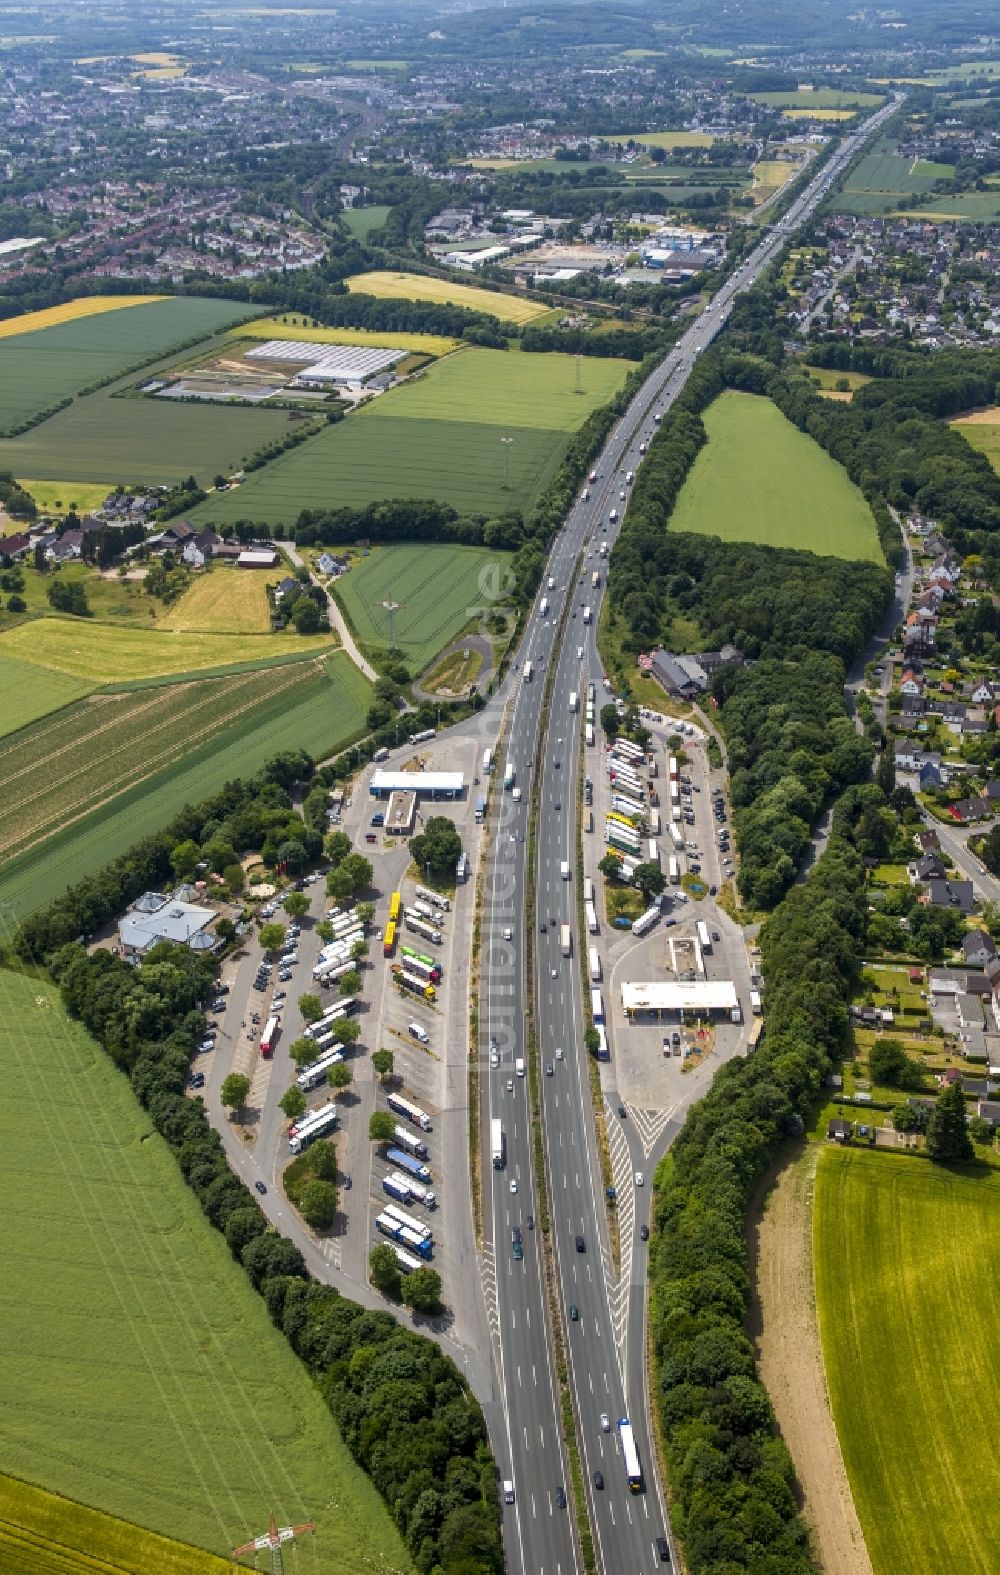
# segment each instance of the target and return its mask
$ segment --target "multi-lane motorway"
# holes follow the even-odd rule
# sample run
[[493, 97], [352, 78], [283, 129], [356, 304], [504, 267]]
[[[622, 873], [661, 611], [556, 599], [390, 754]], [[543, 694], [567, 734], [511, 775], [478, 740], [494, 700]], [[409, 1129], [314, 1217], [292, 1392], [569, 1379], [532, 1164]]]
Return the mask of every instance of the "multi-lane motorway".
[[[639, 443], [653, 432], [652, 412], [666, 410], [682, 389], [696, 357], [723, 327], [736, 296], [750, 286], [841, 175], [845, 165], [898, 107], [895, 99], [844, 144], [739, 268], [635, 396], [595, 465], [599, 479], [575, 505], [551, 552], [548, 577], [527, 623], [519, 659], [498, 702], [506, 705], [506, 731], [494, 766], [499, 779], [510, 764], [520, 796], [498, 790], [499, 810], [486, 873], [481, 994], [483, 1181], [487, 1271], [485, 1289], [504, 1420], [492, 1432], [502, 1476], [514, 1481], [514, 1502], [504, 1508], [508, 1568], [530, 1575], [565, 1575], [582, 1567], [575, 1528], [567, 1502], [569, 1487], [546, 1298], [542, 1239], [527, 1221], [541, 1216], [534, 1171], [529, 1083], [514, 1068], [526, 1054], [527, 991], [533, 993], [539, 1028], [538, 1089], [551, 1207], [552, 1262], [586, 1480], [587, 1506], [600, 1568], [612, 1575], [658, 1568], [657, 1536], [668, 1535], [649, 1434], [643, 1322], [644, 1275], [628, 1267], [640, 1263], [634, 1240], [621, 1243], [629, 1299], [625, 1321], [613, 1319], [599, 1166], [596, 1153], [583, 1031], [575, 877], [576, 819], [581, 712], [570, 712], [569, 697], [602, 678], [594, 635], [603, 589], [591, 593], [585, 543], [613, 538], [625, 470], [639, 468]], [[630, 1416], [645, 1474], [645, 1493], [630, 1494], [617, 1444], [615, 1421]], [[526, 978], [526, 894], [530, 884], [535, 890], [534, 978]], [[505, 1165], [494, 1170], [489, 1149], [490, 1117], [504, 1125]], [[531, 804], [537, 809], [537, 866], [528, 868], [528, 821]], [[573, 956], [562, 956], [558, 925], [567, 919], [573, 928]], [[520, 1230], [524, 1258], [514, 1256], [512, 1231]], [[593, 624], [583, 625], [582, 602], [593, 605]], [[546, 720], [542, 701], [551, 675], [551, 706]], [[574, 870], [574, 880], [560, 878], [563, 860]], [[578, 582], [583, 563], [587, 565], [586, 595]], [[636, 1238], [643, 1214], [636, 1208], [632, 1230]], [[532, 662], [532, 680], [522, 678], [524, 661]], [[495, 1040], [498, 1064], [491, 1066], [490, 1043]], [[603, 1473], [604, 1489], [595, 1486], [594, 1471]]]

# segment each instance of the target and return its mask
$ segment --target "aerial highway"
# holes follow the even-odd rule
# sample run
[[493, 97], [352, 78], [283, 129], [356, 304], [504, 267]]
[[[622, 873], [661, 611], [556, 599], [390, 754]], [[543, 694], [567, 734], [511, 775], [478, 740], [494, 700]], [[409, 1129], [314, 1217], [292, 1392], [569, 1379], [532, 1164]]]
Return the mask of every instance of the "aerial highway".
[[[593, 466], [599, 479], [577, 500], [553, 546], [547, 570], [506, 683], [482, 716], [485, 743], [503, 716], [495, 763], [494, 831], [485, 877], [480, 1001], [482, 1162], [487, 1304], [503, 1423], [491, 1408], [491, 1427], [502, 1479], [513, 1483], [513, 1500], [503, 1507], [508, 1568], [528, 1575], [565, 1575], [582, 1567], [573, 1515], [548, 1309], [529, 1083], [516, 1064], [527, 1058], [528, 999], [535, 1002], [539, 1032], [537, 1080], [551, 1211], [550, 1233], [557, 1313], [562, 1323], [592, 1530], [599, 1566], [611, 1575], [659, 1568], [657, 1538], [670, 1535], [649, 1432], [644, 1330], [645, 1274], [635, 1269], [634, 1240], [622, 1240], [622, 1269], [629, 1297], [624, 1324], [612, 1316], [600, 1169], [596, 1155], [581, 1006], [575, 881], [561, 878], [563, 861], [576, 871], [578, 770], [582, 708], [571, 712], [569, 696], [602, 679], [595, 634], [604, 586], [581, 596], [577, 583], [586, 543], [615, 539], [624, 473], [640, 464], [639, 443], [652, 436], [654, 413], [666, 411], [682, 389], [696, 358], [721, 330], [738, 294], [750, 288], [793, 232], [824, 198], [847, 164], [899, 106], [898, 96], [848, 138], [739, 267], [635, 395]], [[624, 1415], [632, 1420], [646, 1491], [630, 1493], [615, 1426]], [[526, 893], [535, 889], [534, 978], [527, 978]], [[503, 1164], [494, 1169], [490, 1149], [491, 1120], [500, 1120], [504, 1137]], [[528, 866], [531, 807], [537, 809], [537, 866]], [[684, 1118], [677, 1110], [658, 1146], [661, 1153]], [[572, 925], [572, 956], [564, 957], [559, 927]], [[593, 622], [585, 626], [578, 606], [585, 598], [593, 607]], [[546, 717], [542, 701], [551, 675], [551, 704]], [[636, 1239], [644, 1214], [637, 1207], [632, 1232]]]

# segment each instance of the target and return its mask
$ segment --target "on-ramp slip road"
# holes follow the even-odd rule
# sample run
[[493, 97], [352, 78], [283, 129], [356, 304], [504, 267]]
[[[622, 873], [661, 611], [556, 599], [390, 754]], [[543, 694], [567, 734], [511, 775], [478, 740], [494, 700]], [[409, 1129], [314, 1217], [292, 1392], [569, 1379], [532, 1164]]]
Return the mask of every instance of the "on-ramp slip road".
[[[846, 164], [898, 108], [898, 96], [854, 134], [815, 177], [642, 386], [608, 438], [588, 500], [578, 499], [554, 545], [547, 571], [555, 587], [543, 586], [528, 620], [518, 660], [487, 717], [507, 702], [507, 733], [495, 763], [498, 801], [485, 879], [480, 1014], [486, 1298], [504, 1420], [492, 1433], [502, 1477], [513, 1480], [515, 1498], [503, 1511], [508, 1567], [525, 1575], [565, 1575], [582, 1567], [572, 1514], [559, 1500], [570, 1491], [548, 1318], [532, 1142], [529, 1078], [517, 1076], [515, 1062], [526, 1055], [526, 989], [534, 991], [539, 1027], [538, 1090], [551, 1205], [552, 1260], [598, 1563], [608, 1575], [632, 1575], [660, 1567], [655, 1538], [669, 1534], [649, 1433], [644, 1327], [645, 1278], [633, 1238], [622, 1242], [624, 1287], [612, 1285], [584, 1046], [575, 880], [562, 881], [559, 864], [566, 859], [575, 875], [580, 714], [569, 711], [569, 694], [601, 679], [594, 634], [604, 588], [586, 592], [594, 623], [583, 626], [577, 579], [585, 541], [613, 540], [623, 472], [639, 466], [638, 443], [652, 434], [652, 411], [665, 411], [680, 392], [696, 357], [719, 333], [738, 294], [750, 286], [841, 175]], [[644, 1493], [629, 1493], [614, 1424], [625, 1414], [632, 1422], [645, 1480]], [[526, 982], [525, 899], [531, 880], [536, 892], [536, 926], [544, 919], [547, 932], [534, 934], [535, 978]], [[502, 1120], [506, 1164], [494, 1170], [489, 1148], [490, 1118]], [[529, 805], [537, 804], [537, 869], [527, 868]], [[648, 1170], [676, 1132], [686, 1112], [677, 1110], [661, 1135]], [[637, 1238], [649, 1191], [643, 1188], [631, 1213], [630, 1237]], [[558, 924], [568, 920], [573, 928], [573, 956], [562, 957]], [[551, 662], [556, 662], [549, 717], [543, 719], [542, 702]], [[518, 795], [500, 788], [506, 766], [513, 766]], [[514, 1257], [513, 1230], [520, 1230], [523, 1257]], [[542, 781], [534, 782], [536, 756], [542, 761]], [[532, 663], [532, 680], [522, 678], [526, 660]], [[496, 1043], [498, 1065], [491, 1065], [491, 1040]]]

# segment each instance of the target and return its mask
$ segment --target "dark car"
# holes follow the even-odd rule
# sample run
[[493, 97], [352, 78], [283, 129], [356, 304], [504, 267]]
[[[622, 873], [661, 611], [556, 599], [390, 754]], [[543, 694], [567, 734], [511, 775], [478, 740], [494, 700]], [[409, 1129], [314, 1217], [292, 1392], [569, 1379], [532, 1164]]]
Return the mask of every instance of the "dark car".
[[649, 1230], [648, 1225], [644, 1224], [640, 1228], [640, 1239], [643, 1241], [647, 1241], [649, 1237]]
[[263, 1181], [258, 1179], [255, 1183], [255, 1188], [260, 1195], [265, 1195], [267, 1191], [266, 1185]]
[[555, 1491], [555, 1505], [561, 1509], [565, 1509], [567, 1505], [566, 1495], [562, 1486], [558, 1486]]
[[523, 1246], [519, 1237], [512, 1241], [512, 1254], [515, 1261], [523, 1261]]
[[569, 1316], [571, 1321], [575, 1322], [579, 1320], [579, 1312], [578, 1307], [574, 1304], [570, 1304], [569, 1309]]
[[584, 1253], [586, 1249], [584, 1236], [578, 1233], [575, 1237], [575, 1245], [577, 1253]]
[[371, 844], [375, 844], [377, 841], [377, 836], [373, 833], [367, 833], [365, 836], [366, 843]]
[[617, 1113], [622, 1120], [626, 1119], [627, 1115], [626, 1107], [622, 1104], [619, 1104]]
[[547, 925], [544, 919], [540, 921], [539, 927], [540, 933], [544, 934], [547, 933]]
[[223, 997], [230, 993], [230, 986], [227, 984], [219, 984], [216, 988], [216, 992], [218, 996]]
[[656, 1538], [656, 1549], [661, 1562], [666, 1563], [671, 1563], [669, 1546], [666, 1537], [661, 1535]]
[[528, 1214], [526, 1218], [526, 1225], [529, 1230], [534, 1230], [534, 1218], [532, 1214]]
[[604, 1480], [602, 1472], [599, 1470], [595, 1470], [593, 1474], [594, 1487], [599, 1490], [603, 1490], [604, 1486]]
[[561, 802], [557, 799], [554, 804], [554, 809], [557, 811], [561, 810]]
[[189, 1087], [193, 1089], [199, 1089], [205, 1086], [205, 1075], [202, 1073], [196, 1073], [189, 1079]]

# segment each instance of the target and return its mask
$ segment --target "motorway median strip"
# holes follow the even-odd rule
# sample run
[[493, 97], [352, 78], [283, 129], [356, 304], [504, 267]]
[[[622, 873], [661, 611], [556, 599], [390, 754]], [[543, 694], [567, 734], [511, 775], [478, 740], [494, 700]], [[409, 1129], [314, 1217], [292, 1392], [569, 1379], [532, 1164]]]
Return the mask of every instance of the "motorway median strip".
[[[589, 1521], [574, 1406], [569, 1380], [563, 1312], [555, 1268], [543, 1127], [541, 1118], [538, 1076], [539, 1051], [534, 989], [535, 969], [536, 897], [533, 876], [537, 849], [538, 785], [543, 779], [542, 767], [557, 661], [549, 662], [540, 715], [530, 802], [527, 843], [525, 923], [526, 927], [526, 972], [529, 983], [525, 1001], [526, 1023], [525, 1042], [531, 1110], [532, 1137], [539, 1204], [539, 1223], [542, 1240], [542, 1262], [552, 1333], [564, 1439], [569, 1463], [569, 1486], [583, 1565], [588, 1575], [596, 1575], [596, 1561]], [[558, 651], [565, 629], [572, 593], [566, 599], [562, 617], [554, 633], [553, 650]], [[571, 574], [571, 584], [575, 581], [582, 559], [578, 559]]]

